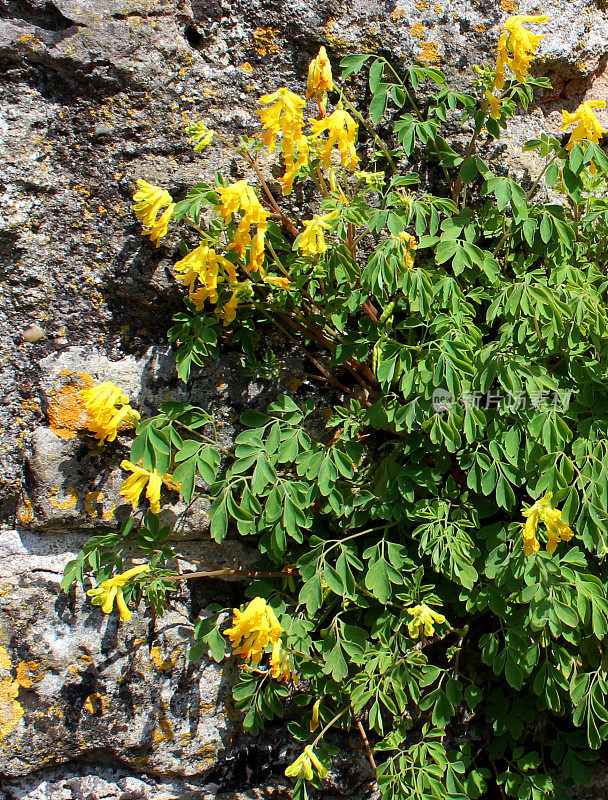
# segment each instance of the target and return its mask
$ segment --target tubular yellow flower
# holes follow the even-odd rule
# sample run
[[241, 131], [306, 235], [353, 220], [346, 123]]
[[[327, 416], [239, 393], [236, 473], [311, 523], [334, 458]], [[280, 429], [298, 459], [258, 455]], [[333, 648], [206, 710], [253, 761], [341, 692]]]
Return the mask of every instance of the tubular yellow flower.
[[313, 705], [311, 719], [309, 725], [309, 729], [311, 733], [317, 730], [320, 724], [319, 719], [319, 708], [321, 700], [318, 698]]
[[285, 167], [285, 174], [279, 180], [282, 186], [284, 196], [292, 191], [293, 182], [298, 170], [308, 161], [308, 143], [303, 131], [304, 120], [303, 113], [305, 106], [304, 100], [286, 88], [281, 88], [274, 92], [260, 97], [259, 103], [270, 107], [257, 112], [263, 124], [264, 135], [263, 140], [270, 153], [274, 151], [278, 137], [282, 132], [282, 148]]
[[408, 624], [408, 631], [411, 638], [415, 639], [422, 635], [423, 630], [426, 637], [434, 635], [434, 624], [442, 624], [446, 622], [446, 618], [442, 615], [435, 612], [430, 607], [423, 603], [406, 610], [412, 618]]
[[153, 224], [149, 232], [150, 241], [155, 243], [156, 247], [160, 247], [160, 239], [164, 237], [167, 233], [169, 222], [176, 204], [175, 203], [171, 203]]
[[321, 46], [317, 56], [310, 62], [308, 73], [306, 95], [307, 99], [316, 99], [323, 114], [325, 113], [326, 100], [325, 93], [333, 90], [333, 80], [330, 62], [325, 47]]
[[288, 278], [284, 277], [274, 276], [264, 276], [263, 281], [267, 284], [284, 290], [288, 290], [291, 284], [291, 282]]
[[[352, 170], [356, 169], [359, 161], [355, 149], [355, 143], [357, 132], [357, 124], [350, 114], [343, 109], [339, 107], [329, 116], [319, 120], [310, 120], [313, 134], [323, 145], [321, 152], [321, 163], [324, 168], [329, 168], [331, 164], [331, 154], [333, 147], [336, 145], [341, 155], [341, 163], [343, 167], [347, 167]], [[319, 138], [326, 131], [328, 137], [325, 141]]]
[[[142, 227], [150, 229], [149, 234], [151, 241], [155, 242], [158, 248], [161, 238], [167, 234], [168, 223], [172, 215], [175, 205], [171, 196], [167, 191], [149, 183], [142, 179], [137, 179], [138, 189], [133, 196], [134, 203], [133, 208], [135, 214], [142, 223]], [[157, 220], [157, 214], [163, 206], [168, 206]]]
[[404, 257], [407, 269], [410, 269], [414, 267], [414, 258], [411, 252], [416, 250], [418, 246], [415, 236], [403, 231], [395, 237], [400, 246], [401, 251]]
[[225, 278], [218, 272], [222, 267], [224, 271], [229, 284], [236, 285], [237, 278], [235, 265], [219, 254], [212, 248], [201, 244], [174, 265], [175, 270], [179, 273], [178, 277], [189, 290], [189, 294], [197, 310], [201, 309], [206, 299], [214, 304], [218, 301], [217, 285]]
[[232, 627], [224, 632], [232, 644], [234, 654], [241, 655], [245, 662], [250, 662], [255, 665], [259, 664], [266, 648], [269, 644], [273, 645], [272, 659], [278, 664], [280, 649], [280, 638], [283, 630], [273, 610], [268, 606], [263, 598], [256, 597], [249, 603], [244, 611], [233, 609]]
[[210, 144], [213, 139], [215, 132], [207, 127], [205, 123], [201, 121], [186, 125], [186, 133], [194, 145], [194, 152], [200, 152]]
[[497, 119], [500, 115], [500, 100], [492, 93], [503, 90], [505, 83], [505, 69], [508, 65], [515, 74], [518, 81], [524, 81], [528, 73], [532, 59], [536, 56], [540, 41], [545, 35], [534, 34], [523, 26], [524, 22], [540, 24], [550, 19], [545, 15], [516, 15], [507, 19], [504, 24], [505, 29], [499, 38], [497, 49], [496, 76], [491, 92], [486, 92], [486, 97], [490, 105], [492, 118]]
[[115, 600], [122, 621], [128, 621], [132, 615], [126, 604], [123, 593], [123, 587], [133, 578], [139, 575], [150, 571], [149, 565], [142, 565], [132, 568], [111, 578], [101, 582], [99, 585], [86, 592], [91, 599], [92, 604], [101, 606], [104, 613], [108, 614], [112, 612]]
[[486, 90], [485, 95], [488, 102], [490, 106], [492, 119], [500, 119], [500, 111], [501, 101]]
[[87, 412], [87, 427], [99, 441], [100, 446], [106, 441], [114, 441], [119, 429], [133, 427], [133, 423], [140, 419], [140, 414], [132, 408], [124, 391], [112, 382], [107, 381], [79, 392], [83, 405]]
[[327, 770], [321, 763], [309, 744], [296, 760], [289, 766], [285, 769], [285, 776], [293, 778], [300, 778], [311, 781], [313, 777], [313, 766], [321, 780], [327, 776]]
[[[236, 252], [239, 257], [243, 259], [247, 247], [251, 244], [248, 264], [246, 268], [248, 272], [255, 271], [261, 271], [264, 255], [264, 239], [267, 228], [268, 213], [261, 205], [254, 191], [245, 180], [240, 180], [226, 187], [218, 187], [218, 193], [220, 197], [220, 205], [216, 207], [216, 211], [223, 217], [225, 223], [229, 224], [239, 211], [242, 213], [233, 241], [228, 247]], [[253, 243], [250, 231], [250, 227], [256, 225], [256, 232]]]
[[171, 474], [160, 475], [156, 469], [149, 471], [127, 460], [123, 460], [120, 465], [122, 469], [133, 473], [123, 483], [119, 493], [126, 498], [135, 510], [139, 504], [142, 491], [146, 487], [146, 496], [149, 500], [152, 513], [158, 514], [160, 510], [160, 494], [163, 482], [170, 489], [175, 490], [179, 488], [173, 481]]
[[294, 249], [300, 249], [304, 255], [314, 255], [323, 254], [327, 249], [323, 231], [332, 229], [327, 221], [335, 218], [337, 211], [323, 216], [315, 215], [313, 219], [304, 221], [305, 230], [297, 237], [294, 243]]
[[569, 140], [566, 146], [566, 150], [571, 151], [577, 142], [585, 140], [598, 144], [606, 130], [602, 127], [593, 110], [595, 108], [606, 108], [606, 102], [602, 100], [592, 100], [581, 103], [573, 114], [572, 113], [562, 110], [563, 122], [561, 129], [563, 131], [567, 129], [571, 124], [577, 123], [576, 128], [572, 132]]
[[545, 524], [548, 539], [546, 547], [548, 554], [553, 555], [560, 541], [569, 541], [574, 536], [574, 532], [563, 522], [561, 510], [554, 508], [550, 505], [553, 493], [549, 492], [522, 513], [526, 520], [523, 529], [524, 551], [525, 555], [531, 555], [539, 550], [540, 546], [536, 536], [537, 528], [539, 519]]

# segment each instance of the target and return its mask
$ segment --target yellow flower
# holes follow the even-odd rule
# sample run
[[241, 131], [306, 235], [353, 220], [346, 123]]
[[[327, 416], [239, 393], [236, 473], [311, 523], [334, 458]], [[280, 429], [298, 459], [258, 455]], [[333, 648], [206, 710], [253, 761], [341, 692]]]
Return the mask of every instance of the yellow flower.
[[286, 88], [281, 88], [274, 92], [260, 97], [259, 103], [270, 107], [257, 112], [263, 124], [264, 135], [263, 140], [270, 153], [274, 151], [278, 137], [282, 132], [282, 148], [285, 167], [285, 174], [279, 180], [282, 186], [284, 196], [292, 191], [293, 182], [298, 170], [308, 161], [308, 142], [303, 132], [303, 111], [306, 105], [304, 100]]
[[133, 473], [123, 483], [119, 493], [129, 501], [134, 509], [139, 505], [141, 493], [146, 487], [146, 496], [149, 500], [152, 513], [158, 514], [160, 510], [160, 495], [162, 484], [173, 490], [179, 489], [178, 485], [173, 482], [171, 475], [167, 474], [161, 476], [156, 469], [149, 471], [124, 459], [120, 465], [122, 469]]
[[176, 204], [175, 203], [171, 203], [153, 224], [149, 232], [150, 241], [155, 243], [158, 248], [160, 245], [160, 239], [164, 237], [167, 233], [169, 220], [170, 220]]
[[572, 132], [566, 147], [568, 151], [572, 150], [577, 141], [585, 140], [598, 144], [602, 136], [606, 131], [599, 122], [592, 108], [606, 108], [606, 102], [602, 100], [592, 100], [581, 103], [574, 113], [562, 111], [563, 118], [562, 131], [566, 130], [571, 124], [578, 123]]
[[342, 202], [346, 205], [348, 205], [350, 201], [339, 184], [336, 177], [336, 167], [331, 167], [329, 174], [329, 180], [331, 192], [335, 196]]
[[[95, 434], [95, 438], [99, 440], [99, 445], [103, 444], [105, 440], [114, 441], [118, 431], [121, 427], [125, 428], [132, 427], [134, 422], [140, 419], [140, 414], [132, 408], [123, 390], [112, 382], [107, 381], [85, 390], [79, 392], [83, 405], [87, 412], [87, 429]], [[116, 407], [118, 403], [121, 407]]]
[[117, 575], [104, 581], [96, 587], [87, 591], [87, 595], [92, 598], [91, 602], [95, 605], [101, 605], [103, 613], [108, 614], [112, 612], [115, 600], [122, 621], [127, 621], [131, 618], [132, 614], [128, 608], [124, 599], [123, 588], [129, 580], [139, 575], [150, 571], [149, 565], [140, 565]]
[[212, 249], [202, 243], [174, 265], [175, 269], [179, 273], [178, 277], [189, 290], [189, 294], [197, 310], [201, 309], [206, 299], [215, 304], [218, 299], [217, 285], [224, 279], [219, 273], [220, 266], [224, 270], [229, 284], [233, 285], [237, 283], [236, 266]]
[[563, 522], [561, 510], [551, 507], [550, 503], [553, 493], [549, 492], [530, 507], [522, 512], [526, 520], [523, 530], [524, 548], [525, 555], [530, 555], [538, 551], [540, 547], [536, 534], [539, 519], [545, 524], [548, 539], [546, 547], [548, 553], [552, 555], [555, 551], [560, 541], [569, 541], [575, 533]]
[[490, 105], [492, 118], [498, 119], [500, 115], [500, 101], [492, 92], [503, 90], [505, 83], [505, 69], [508, 65], [515, 74], [518, 81], [524, 81], [543, 35], [535, 34], [523, 27], [524, 22], [540, 24], [550, 19], [545, 15], [536, 15], [530, 16], [516, 15], [507, 19], [504, 24], [505, 29], [499, 39], [497, 49], [496, 77], [491, 92], [486, 92], [486, 97]]
[[315, 215], [313, 219], [304, 221], [305, 230], [297, 237], [294, 243], [294, 248], [300, 249], [304, 255], [314, 255], [323, 254], [327, 249], [323, 231], [332, 229], [327, 221], [337, 217], [337, 211], [323, 216]]
[[201, 121], [186, 125], [186, 133], [194, 145], [194, 152], [199, 152], [201, 151], [210, 144], [215, 134], [213, 130], [209, 129], [205, 123]]
[[[335, 144], [341, 154], [341, 165], [355, 171], [359, 161], [355, 149], [355, 143], [358, 125], [349, 113], [339, 107], [328, 117], [318, 120], [311, 120], [312, 133], [323, 145], [321, 152], [321, 163], [324, 168], [329, 168], [331, 164], [331, 154], [332, 150]], [[325, 131], [329, 137], [325, 140], [318, 139]]]
[[[133, 206], [134, 213], [141, 221], [144, 228], [149, 228], [149, 234], [151, 241], [155, 242], [158, 248], [161, 238], [167, 234], [168, 223], [172, 215], [175, 205], [171, 196], [168, 192], [141, 179], [137, 179], [139, 188], [132, 197], [135, 202]], [[168, 206], [157, 220], [157, 215], [162, 206]]]
[[399, 244], [400, 248], [405, 259], [406, 266], [409, 270], [414, 267], [414, 258], [411, 252], [416, 250], [418, 246], [415, 236], [403, 231], [394, 237]]
[[318, 55], [310, 62], [308, 73], [306, 95], [307, 99], [315, 98], [319, 104], [319, 108], [324, 115], [326, 103], [325, 93], [333, 91], [333, 82], [331, 66], [325, 47], [321, 45]]
[[[239, 257], [243, 258], [247, 247], [251, 244], [247, 271], [261, 271], [264, 255], [264, 239], [267, 226], [268, 213], [261, 205], [254, 191], [245, 180], [240, 180], [226, 187], [218, 187], [218, 193], [220, 197], [220, 205], [215, 208], [228, 225], [240, 210], [242, 215], [237, 227], [233, 241], [227, 249], [234, 249]], [[256, 225], [256, 231], [253, 241], [250, 232], [250, 227]]]
[[494, 119], [500, 119], [500, 111], [501, 101], [486, 90], [485, 95], [488, 102], [490, 106], [491, 112], [491, 117]]
[[319, 697], [315, 702], [312, 709], [312, 714], [311, 719], [309, 724], [309, 728], [310, 732], [314, 732], [318, 728], [320, 724], [319, 719], [319, 709], [321, 701]]
[[284, 277], [274, 276], [264, 276], [263, 281], [267, 284], [284, 290], [288, 290], [291, 284], [291, 282], [288, 278]]
[[446, 622], [446, 618], [442, 615], [435, 612], [430, 607], [423, 603], [406, 610], [412, 618], [407, 626], [410, 637], [414, 639], [422, 635], [422, 629], [426, 637], [434, 635], [434, 624], [442, 624]]
[[234, 653], [242, 656], [245, 662], [250, 662], [255, 665], [259, 663], [268, 644], [273, 644], [273, 657], [276, 665], [280, 651], [280, 639], [283, 629], [278, 621], [272, 608], [268, 606], [263, 598], [257, 596], [249, 603], [244, 611], [234, 608], [232, 626], [224, 632], [232, 644]]
[[327, 774], [327, 770], [321, 763], [309, 744], [300, 755], [291, 765], [286, 768], [285, 773], [287, 777], [304, 779], [309, 781], [313, 779], [313, 766], [321, 779], [325, 778]]

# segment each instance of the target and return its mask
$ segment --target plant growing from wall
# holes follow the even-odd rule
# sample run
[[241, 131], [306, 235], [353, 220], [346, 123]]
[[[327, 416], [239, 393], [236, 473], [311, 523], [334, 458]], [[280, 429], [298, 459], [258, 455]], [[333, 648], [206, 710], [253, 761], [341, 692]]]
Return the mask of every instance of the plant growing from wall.
[[[212, 411], [177, 402], [165, 402], [154, 417], [140, 420], [119, 389], [105, 384], [83, 395], [92, 430], [101, 441], [136, 423], [123, 494], [136, 510], [150, 505], [144, 519], [135, 514], [119, 531], [93, 538], [67, 569], [64, 586], [83, 580], [94, 602], [127, 620], [140, 600], [160, 614], [179, 581], [211, 573], [177, 574], [168, 529], [158, 521], [162, 498], [212, 496], [210, 534], [216, 542], [240, 536], [260, 549], [260, 565], [239, 609], [208, 608], [197, 623], [190, 656], [237, 657], [243, 666], [233, 693], [247, 729], [255, 733], [283, 715], [302, 752], [286, 770], [299, 800], [322, 786], [331, 767], [331, 731], [338, 729], [359, 733], [384, 798], [476, 798], [496, 787], [502, 798], [567, 797], [569, 786], [588, 783], [589, 764], [608, 735], [608, 664], [603, 647], [608, 628], [608, 328], [608, 245], [607, 158], [599, 145], [603, 130], [594, 112], [605, 103], [590, 101], [563, 115], [563, 131], [546, 131], [524, 146], [538, 155], [538, 173], [527, 187], [481, 159], [479, 146], [499, 139], [519, 105], [528, 106], [548, 82], [529, 73], [546, 17], [509, 18], [499, 41], [496, 68], [476, 69], [472, 93], [452, 91], [439, 69], [395, 64], [371, 54], [347, 56], [336, 83], [324, 48], [310, 66], [306, 99], [283, 87], [260, 98], [260, 130], [235, 142], [197, 121], [186, 130], [195, 148], [222, 147], [242, 166], [242, 178], [198, 183], [179, 203], [165, 190], [140, 180], [133, 209], [157, 247], [171, 224], [184, 230], [175, 272], [188, 294], [171, 330], [179, 377], [185, 382], [229, 341], [240, 348], [248, 374], [270, 378], [279, 368], [268, 334], [272, 330], [303, 356], [303, 376], [334, 400], [332, 414], [321, 421], [316, 400], [281, 395], [264, 410], [246, 410], [233, 448], [220, 445]], [[350, 88], [366, 80], [371, 100], [364, 109], [354, 105]], [[281, 166], [278, 191], [266, 168], [270, 153]], [[145, 563], [126, 570], [132, 546], [139, 547]], [[461, 146], [464, 123], [471, 139]]]

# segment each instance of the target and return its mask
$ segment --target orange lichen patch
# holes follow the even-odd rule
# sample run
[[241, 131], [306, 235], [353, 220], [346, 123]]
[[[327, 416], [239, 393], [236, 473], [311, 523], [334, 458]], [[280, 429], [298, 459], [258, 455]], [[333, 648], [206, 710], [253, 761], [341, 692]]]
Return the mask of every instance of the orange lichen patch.
[[28, 498], [22, 498], [21, 502], [17, 510], [16, 516], [18, 520], [22, 525], [26, 525], [30, 523], [34, 518], [34, 513], [33, 506], [31, 502]]
[[33, 684], [41, 680], [43, 675], [44, 670], [40, 665], [33, 661], [23, 661], [18, 664], [16, 672], [16, 678], [17, 682], [22, 688], [27, 689], [32, 688]]
[[252, 65], [248, 62], [245, 62], [240, 65], [240, 67], [245, 73], [250, 75], [253, 73], [253, 69]]
[[51, 400], [48, 411], [49, 427], [53, 433], [63, 439], [73, 438], [77, 432], [86, 428], [86, 421], [87, 417], [79, 391], [94, 386], [94, 379], [86, 373], [80, 373], [73, 375], [68, 372], [64, 377], [68, 378], [65, 384], [55, 391], [50, 393]]
[[517, 11], [519, 5], [518, 0], [500, 0], [500, 4], [503, 11], [507, 12], [512, 13]]
[[420, 38], [424, 38], [425, 34], [425, 30], [423, 24], [419, 22], [413, 25], [410, 31], [413, 37]]
[[279, 46], [276, 40], [279, 31], [277, 28], [269, 26], [270, 27], [259, 27], [253, 32], [254, 45], [255, 49], [260, 55], [264, 56], [278, 52]]
[[421, 45], [421, 50], [417, 60], [418, 61], [424, 64], [435, 64], [440, 63], [441, 60], [438, 51], [438, 44], [435, 42], [426, 42]]
[[[78, 500], [78, 495], [74, 489], [70, 488], [63, 490], [64, 499], [48, 499], [51, 505], [61, 510], [67, 510], [74, 507]], [[49, 491], [51, 495], [59, 496], [59, 489], [55, 488], [51, 488]]]
[[161, 705], [158, 724], [153, 733], [153, 741], [157, 743], [165, 741], [171, 741], [174, 737], [174, 731], [172, 726], [165, 713], [165, 708]]
[[89, 695], [85, 700], [84, 707], [91, 715], [100, 716], [106, 711], [109, 705], [108, 698], [96, 692]]
[[215, 748], [211, 745], [205, 745], [198, 750], [198, 754], [201, 758], [200, 768], [203, 769], [213, 762], [217, 761], [217, 752]]
[[86, 514], [93, 519], [100, 519], [109, 520], [113, 519], [116, 506], [114, 502], [110, 502], [107, 507], [104, 507], [103, 494], [101, 491], [91, 491], [86, 494], [84, 504]]
[[428, 7], [428, 3], [424, 0], [418, 0], [420, 1], [416, 2], [416, 7], [420, 10], [424, 10]]
[[10, 657], [7, 651], [4, 647], [0, 647], [0, 669], [10, 670], [12, 666], [11, 662]]
[[406, 13], [404, 9], [395, 8], [392, 12], [391, 15], [393, 21], [397, 21], [399, 17], [405, 14]]
[[479, 23], [475, 25], [475, 30], [480, 33], [482, 33], [486, 31], [486, 27], [485, 23]]
[[161, 652], [159, 647], [155, 646], [150, 649], [150, 658], [159, 672], [166, 672], [170, 670], [174, 667], [178, 660], [181, 652], [180, 647], [172, 651], [171, 654], [165, 657]]

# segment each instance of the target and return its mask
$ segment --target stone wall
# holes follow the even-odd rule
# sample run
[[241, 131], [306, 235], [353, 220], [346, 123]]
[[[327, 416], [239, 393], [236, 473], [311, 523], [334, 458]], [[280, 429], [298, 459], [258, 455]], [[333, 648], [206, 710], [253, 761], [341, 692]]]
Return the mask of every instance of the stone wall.
[[[218, 167], [235, 176], [235, 164], [217, 161], [217, 151], [195, 157], [183, 134], [183, 121], [202, 118], [230, 135], [253, 130], [257, 95], [282, 85], [301, 90], [309, 61], [323, 43], [336, 64], [341, 55], [365, 49], [396, 59], [441, 65], [456, 86], [465, 85], [468, 67], [491, 60], [502, 19], [515, 12], [549, 14], [538, 69], [551, 77], [555, 88], [514, 125], [502, 148], [490, 153], [523, 182], [537, 169], [534, 159], [518, 151], [518, 142], [542, 130], [559, 130], [561, 108], [573, 109], [584, 98], [608, 99], [608, 10], [594, 0], [496, 0], [233, 0], [0, 0], [0, 138], [1, 384], [4, 390], [0, 460], [0, 753], [0, 800], [68, 800], [72, 798], [204, 798], [239, 791], [241, 797], [280, 796], [286, 752], [280, 727], [256, 744], [244, 737], [230, 702], [230, 667], [224, 673], [213, 662], [187, 663], [187, 641], [200, 608], [217, 597], [240, 602], [239, 586], [206, 583], [180, 595], [163, 619], [122, 624], [87, 604], [80, 593], [62, 594], [58, 587], [63, 567], [92, 532], [112, 527], [129, 512], [119, 498], [121, 442], [99, 448], [83, 431], [76, 390], [92, 380], [111, 379], [123, 385], [145, 415], [165, 397], [187, 398], [215, 410], [229, 441], [236, 416], [245, 406], [264, 405], [277, 387], [249, 383], [237, 372], [229, 352], [197, 377], [187, 391], [178, 383], [166, 337], [168, 320], [182, 300], [170, 270], [177, 239], [169, 237], [158, 250], [143, 239], [128, 207], [135, 180], [142, 176], [169, 189], [177, 200], [196, 179], [211, 178]], [[169, 513], [185, 557], [215, 564], [246, 566], [251, 554], [237, 543], [220, 549], [205, 537], [207, 503], [202, 500], [191, 510], [176, 506]], [[328, 784], [329, 796], [373, 794], [362, 754], [354, 749], [340, 761]]]

